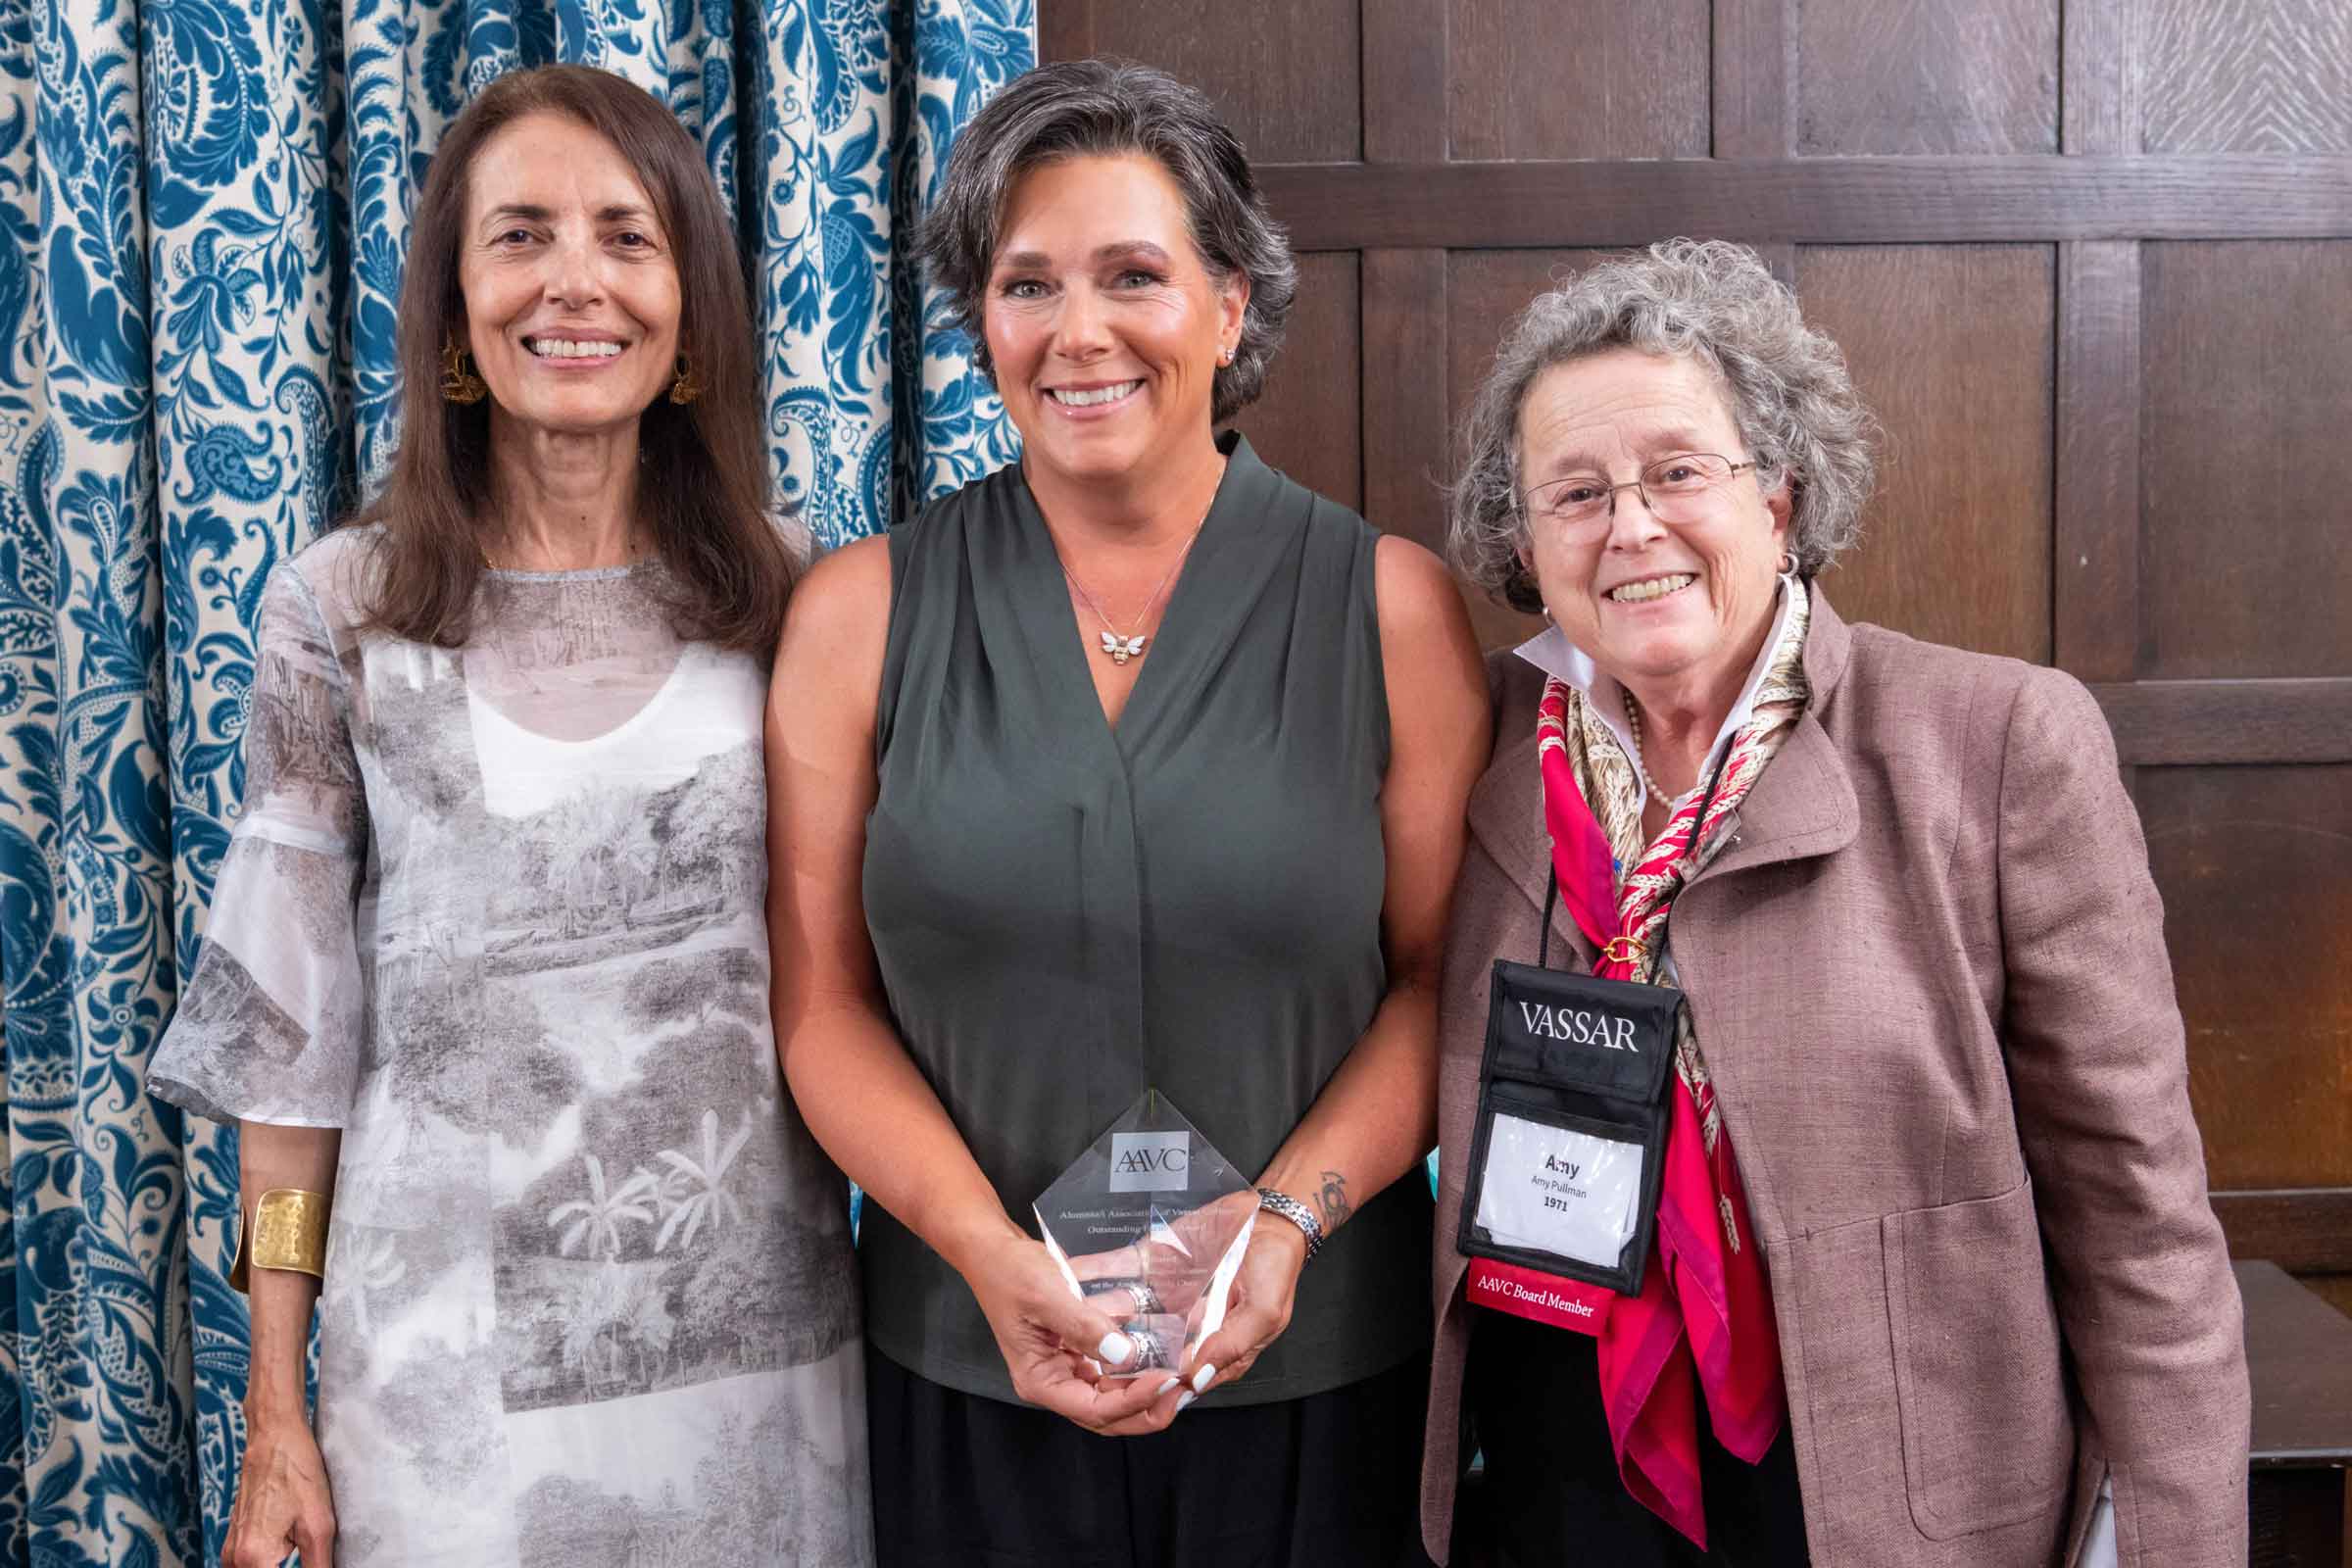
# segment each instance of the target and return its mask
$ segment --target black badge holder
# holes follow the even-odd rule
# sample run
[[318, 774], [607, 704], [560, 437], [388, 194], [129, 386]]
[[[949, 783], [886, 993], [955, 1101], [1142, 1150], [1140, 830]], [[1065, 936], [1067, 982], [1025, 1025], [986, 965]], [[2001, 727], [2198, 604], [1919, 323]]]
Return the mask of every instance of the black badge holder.
[[[1491, 1258], [1638, 1296], [1654, 1232], [1670, 1118], [1666, 1095], [1681, 992], [1675, 988], [1592, 976], [1498, 959], [1494, 964], [1479, 1102], [1457, 1244], [1462, 1254]], [[1596, 1262], [1497, 1238], [1479, 1219], [1497, 1114], [1640, 1150], [1642, 1161], [1632, 1234], [1613, 1262]]]

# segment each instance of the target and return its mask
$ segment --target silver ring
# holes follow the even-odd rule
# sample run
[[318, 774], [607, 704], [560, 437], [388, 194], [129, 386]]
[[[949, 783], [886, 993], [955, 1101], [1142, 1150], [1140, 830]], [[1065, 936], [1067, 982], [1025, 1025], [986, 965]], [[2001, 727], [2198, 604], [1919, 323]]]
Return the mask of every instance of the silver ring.
[[[1110, 1298], [1123, 1296], [1132, 1303], [1132, 1314], [1138, 1316], [1151, 1315], [1164, 1310], [1160, 1298], [1150, 1282], [1140, 1277], [1110, 1277], [1086, 1282], [1083, 1293], [1090, 1302], [1105, 1304]], [[1104, 1305], [1106, 1310], [1118, 1311], [1120, 1307]]]
[[1170, 1369], [1173, 1365], [1166, 1345], [1161, 1335], [1149, 1328], [1131, 1327], [1125, 1330], [1136, 1348], [1136, 1355], [1126, 1370], [1138, 1373], [1150, 1370]]

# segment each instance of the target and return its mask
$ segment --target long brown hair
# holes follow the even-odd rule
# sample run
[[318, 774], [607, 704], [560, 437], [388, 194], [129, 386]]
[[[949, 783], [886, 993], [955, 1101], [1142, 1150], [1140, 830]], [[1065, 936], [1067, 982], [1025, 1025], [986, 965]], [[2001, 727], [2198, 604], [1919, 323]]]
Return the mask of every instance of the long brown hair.
[[490, 513], [489, 404], [456, 405], [440, 396], [442, 347], [464, 316], [458, 263], [472, 165], [482, 146], [508, 125], [532, 114], [560, 114], [597, 132], [618, 151], [647, 190], [669, 241], [680, 282], [680, 345], [702, 393], [686, 406], [659, 397], [640, 418], [639, 511], [671, 580], [670, 611], [681, 634], [768, 658], [774, 649], [797, 565], [774, 520], [760, 413], [760, 390], [742, 263], [719, 192], [691, 137], [667, 108], [620, 75], [560, 64], [513, 73], [492, 82], [452, 124], [436, 151], [414, 220], [400, 310], [398, 355], [404, 390], [401, 437], [385, 486], [351, 521], [382, 525], [363, 595], [367, 624], [416, 641], [454, 648], [464, 643], [482, 565], [482, 529]]

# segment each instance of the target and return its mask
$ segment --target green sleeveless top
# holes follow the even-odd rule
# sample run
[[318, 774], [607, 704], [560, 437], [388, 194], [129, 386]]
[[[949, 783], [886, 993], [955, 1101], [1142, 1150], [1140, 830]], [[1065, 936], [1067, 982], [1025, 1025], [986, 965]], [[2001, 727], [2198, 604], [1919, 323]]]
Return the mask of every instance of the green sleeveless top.
[[[1387, 988], [1379, 938], [1386, 867], [1378, 805], [1388, 760], [1388, 718], [1375, 606], [1375, 533], [1361, 518], [1266, 467], [1238, 435], [1224, 436], [1231, 460], [1114, 732], [1101, 710], [1054, 545], [1016, 464], [943, 498], [891, 533], [892, 606], [876, 729], [878, 797], [867, 822], [863, 906], [895, 1027], [1010, 1214], [1034, 1232], [1033, 1201], [1149, 1086], [1156, 1086], [1248, 1176], [1263, 1169], [1371, 1021]], [[1318, 1393], [1392, 1368], [1429, 1344], [1430, 1196], [1417, 1173], [1366, 1200], [1301, 1276], [1290, 1329], [1219, 1401], [1251, 1404]], [[958, 1275], [891, 1215], [868, 1202], [859, 1239], [868, 1335], [876, 1348], [919, 1375], [969, 1394], [1014, 1398], [987, 1320]]]

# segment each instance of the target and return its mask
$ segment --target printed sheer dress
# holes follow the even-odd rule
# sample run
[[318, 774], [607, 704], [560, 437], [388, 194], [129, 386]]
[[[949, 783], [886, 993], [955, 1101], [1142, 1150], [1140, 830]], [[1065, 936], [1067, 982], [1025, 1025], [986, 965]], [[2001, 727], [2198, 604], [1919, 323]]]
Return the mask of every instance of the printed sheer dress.
[[859, 1323], [841, 1179], [814, 1146], [780, 1087], [768, 1013], [760, 670], [751, 659], [676, 638], [662, 608], [659, 564], [561, 574], [489, 573], [467, 646], [447, 651], [355, 629], [353, 579], [367, 567], [369, 534], [334, 533], [277, 570], [265, 589], [246, 752], [246, 807], [222, 864], [200, 960], [149, 1077], [158, 1095], [212, 1118], [344, 1129], [323, 1290], [318, 1421], [348, 1568], [646, 1568], [674, 1563], [858, 1565], [871, 1562]]

